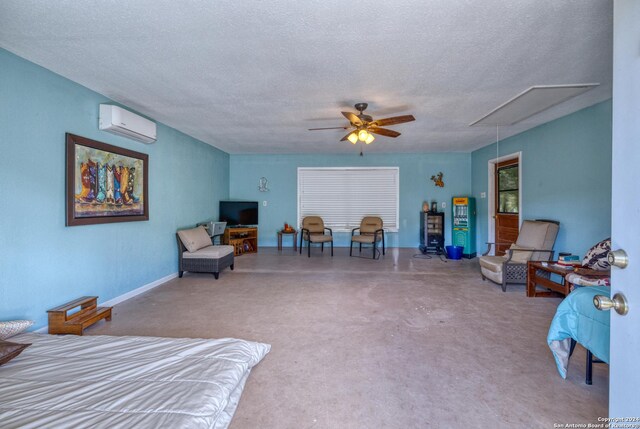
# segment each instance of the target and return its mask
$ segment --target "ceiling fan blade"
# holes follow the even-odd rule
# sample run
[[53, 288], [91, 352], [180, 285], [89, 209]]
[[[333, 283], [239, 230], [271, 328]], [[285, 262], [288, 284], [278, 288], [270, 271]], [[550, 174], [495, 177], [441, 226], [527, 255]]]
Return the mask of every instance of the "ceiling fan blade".
[[372, 133], [394, 138], [399, 136], [402, 134], [400, 133], [389, 129], [374, 127], [370, 127], [369, 126], [368, 131]]
[[372, 123], [377, 126], [383, 126], [394, 125], [414, 121], [415, 119], [413, 115], [403, 115], [399, 116], [381, 119], [376, 120]]
[[363, 125], [363, 124], [359, 117], [356, 115], [350, 112], [341, 112], [351, 123], [357, 126], [359, 126]]
[[322, 130], [339, 129], [346, 129], [351, 128], [346, 126], [342, 126], [340, 127], [333, 127], [317, 128], [307, 129], [310, 130]]

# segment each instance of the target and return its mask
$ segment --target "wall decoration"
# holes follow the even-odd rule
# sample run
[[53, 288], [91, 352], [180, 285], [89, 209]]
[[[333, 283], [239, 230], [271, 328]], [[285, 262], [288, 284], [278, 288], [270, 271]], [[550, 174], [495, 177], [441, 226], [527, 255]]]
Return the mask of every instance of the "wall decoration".
[[68, 133], [66, 137], [66, 225], [71, 226], [130, 221], [145, 221], [149, 219], [148, 198], [148, 155], [110, 145]]
[[443, 173], [441, 172], [439, 172], [437, 176], [432, 174], [431, 179], [434, 183], [436, 187], [444, 187], [443, 177]]
[[258, 189], [260, 192], [265, 192], [269, 191], [268, 186], [268, 181], [265, 177], [261, 177], [259, 180], [259, 184]]

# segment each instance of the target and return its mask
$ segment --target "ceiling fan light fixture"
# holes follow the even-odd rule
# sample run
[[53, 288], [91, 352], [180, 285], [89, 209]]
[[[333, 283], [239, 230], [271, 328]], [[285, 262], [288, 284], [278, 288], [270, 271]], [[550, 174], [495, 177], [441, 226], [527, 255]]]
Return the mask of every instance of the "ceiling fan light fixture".
[[413, 115], [404, 115], [378, 119], [374, 121], [373, 117], [363, 113], [367, 107], [367, 103], [357, 103], [355, 107], [359, 114], [355, 114], [351, 112], [341, 112], [344, 117], [349, 121], [349, 125], [338, 127], [333, 127], [311, 128], [309, 131], [339, 129], [350, 130], [347, 134], [340, 139], [340, 141], [348, 141], [355, 145], [359, 141], [369, 145], [377, 138], [371, 134], [381, 135], [387, 137], [395, 138], [401, 135], [401, 133], [384, 127], [390, 125], [394, 125], [414, 121], [415, 119]]
[[374, 138], [373, 134], [368, 133], [368, 135], [366, 139], [365, 140], [365, 144], [367, 144], [367, 145], [371, 143], [375, 140], [375, 136]]

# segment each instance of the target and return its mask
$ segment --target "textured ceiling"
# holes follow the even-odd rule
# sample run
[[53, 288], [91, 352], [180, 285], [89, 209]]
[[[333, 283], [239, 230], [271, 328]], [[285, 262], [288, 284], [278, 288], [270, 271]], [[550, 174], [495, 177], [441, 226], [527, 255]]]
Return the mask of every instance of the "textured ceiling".
[[500, 136], [506, 137], [611, 97], [612, 65], [612, 2], [608, 0], [381, 1], [256, 1], [94, 0], [72, 1], [1, 0], [0, 5], [0, 46], [168, 125], [230, 153], [356, 153], [360, 148], [338, 140], [346, 133], [342, 130], [309, 132], [307, 128], [347, 125], [340, 112], [361, 100], [371, 105], [365, 113], [378, 117], [412, 113], [417, 121], [391, 127], [403, 134], [395, 139], [378, 137], [366, 152], [420, 152], [469, 151], [495, 141], [494, 127], [467, 127], [470, 123], [532, 85], [600, 82], [599, 87], [516, 125], [500, 129]]

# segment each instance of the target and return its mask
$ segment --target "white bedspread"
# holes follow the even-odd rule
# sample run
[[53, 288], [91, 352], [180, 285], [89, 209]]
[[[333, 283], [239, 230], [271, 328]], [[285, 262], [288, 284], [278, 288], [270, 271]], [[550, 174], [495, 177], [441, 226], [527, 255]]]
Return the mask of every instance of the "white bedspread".
[[93, 336], [55, 336], [28, 333], [10, 338], [12, 342], [33, 344], [14, 360], [0, 367], [0, 427], [6, 428], [226, 428], [232, 418], [250, 370], [270, 351], [270, 345], [234, 339], [221, 339], [217, 340], [173, 338]]

